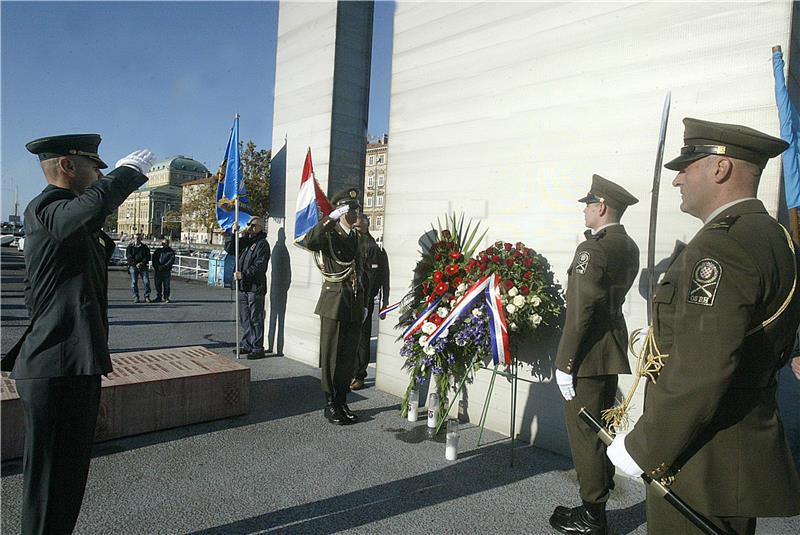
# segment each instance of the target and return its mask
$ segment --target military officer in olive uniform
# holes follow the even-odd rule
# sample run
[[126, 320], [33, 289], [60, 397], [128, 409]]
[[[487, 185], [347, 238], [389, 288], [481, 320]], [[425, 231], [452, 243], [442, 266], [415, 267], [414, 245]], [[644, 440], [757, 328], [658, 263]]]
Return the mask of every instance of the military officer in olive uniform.
[[356, 422], [358, 417], [348, 407], [346, 398], [353, 374], [361, 327], [365, 312], [365, 291], [360, 287], [361, 267], [358, 261], [358, 233], [353, 227], [357, 220], [360, 207], [357, 189], [352, 188], [338, 193], [332, 199], [333, 211], [307, 233], [305, 244], [308, 249], [315, 252], [318, 266], [324, 278], [319, 299], [315, 311], [321, 318], [320, 347], [321, 385], [328, 401], [323, 415], [333, 424], [344, 425]]
[[[797, 279], [797, 255], [787, 232], [767, 212], [756, 196], [761, 173], [768, 161], [786, 149], [788, 143], [747, 127], [686, 118], [682, 154], [664, 166], [679, 173], [672, 183], [682, 194], [681, 209], [705, 223], [685, 248], [673, 255], [672, 263], [660, 281], [654, 297], [654, 333], [659, 352], [666, 356], [656, 381], [647, 384], [643, 414], [629, 435], [618, 435], [606, 453], [616, 466], [635, 477], [646, 471], [652, 478], [664, 481], [692, 507], [728, 533], [754, 534], [757, 516], [794, 516], [800, 513], [800, 485], [776, 406], [776, 372], [787, 361], [800, 318], [800, 290]], [[648, 532], [655, 535], [701, 533], [648, 488], [647, 505]]]
[[605, 456], [605, 446], [578, 416], [578, 409], [585, 407], [597, 415], [614, 404], [619, 374], [630, 374], [630, 368], [627, 356], [628, 333], [621, 306], [639, 271], [639, 249], [619, 221], [627, 207], [639, 201], [618, 184], [594, 174], [589, 194], [578, 201], [585, 204], [586, 240], [577, 247], [573, 262], [568, 271], [566, 322], [556, 358], [556, 380], [565, 400], [565, 419], [573, 461], [578, 475], [582, 505], [570, 508], [558, 505], [550, 519], [550, 524], [561, 533], [606, 534], [605, 504], [613, 487], [614, 468]]
[[150, 151], [137, 151], [117, 162], [116, 168], [105, 177], [99, 170], [108, 167], [98, 155], [99, 134], [50, 136], [32, 141], [25, 147], [38, 157], [49, 185], [25, 209], [26, 246], [24, 251], [26, 271], [25, 300], [31, 322], [23, 336], [2, 360], [2, 371], [12, 371], [25, 414], [22, 534], [67, 534], [72, 532], [78, 517], [85, 490], [100, 398], [101, 376], [112, 371], [108, 345], [107, 296], [107, 264], [115, 248], [114, 242], [101, 229], [106, 218], [134, 191], [148, 180], [144, 173], [155, 160]]

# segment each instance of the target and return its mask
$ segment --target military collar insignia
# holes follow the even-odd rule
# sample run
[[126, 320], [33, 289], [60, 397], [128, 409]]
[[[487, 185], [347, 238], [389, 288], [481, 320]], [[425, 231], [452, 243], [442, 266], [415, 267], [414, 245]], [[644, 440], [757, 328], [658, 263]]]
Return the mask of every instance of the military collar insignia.
[[724, 230], [726, 231], [730, 229], [738, 219], [741, 216], [737, 215], [729, 215], [718, 221], [714, 223], [709, 224], [706, 228], [709, 230]]
[[591, 229], [584, 231], [584, 235], [587, 240], [593, 239], [595, 240], [599, 240], [606, 235], [607, 231], [604, 229], [597, 233], [592, 233]]

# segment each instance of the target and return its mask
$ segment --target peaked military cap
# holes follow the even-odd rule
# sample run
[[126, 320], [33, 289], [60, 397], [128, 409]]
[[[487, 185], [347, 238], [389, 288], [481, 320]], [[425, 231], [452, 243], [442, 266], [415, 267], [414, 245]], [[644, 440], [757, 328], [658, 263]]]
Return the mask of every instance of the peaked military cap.
[[360, 207], [359, 196], [359, 189], [355, 188], [349, 188], [338, 192], [338, 193], [333, 196], [331, 203], [334, 207], [348, 204], [352, 210]]
[[615, 183], [595, 173], [592, 178], [592, 185], [587, 195], [577, 201], [588, 204], [598, 202], [604, 202], [608, 205], [617, 209], [624, 209], [628, 206], [638, 203], [638, 199], [622, 187]]
[[38, 155], [40, 161], [62, 156], [78, 155], [87, 157], [95, 161], [99, 164], [99, 168], [104, 169], [109, 166], [98, 156], [98, 148], [101, 141], [100, 135], [96, 134], [67, 134], [69, 135], [50, 136], [37, 139], [26, 144], [26, 149], [33, 154]]
[[769, 159], [778, 155], [788, 148], [789, 144], [783, 140], [745, 126], [731, 124], [711, 122], [687, 117], [683, 121], [685, 127], [684, 136], [684, 145], [679, 156], [665, 164], [665, 168], [676, 171], [681, 171], [692, 162], [712, 154], [728, 156], [750, 162], [763, 169]]

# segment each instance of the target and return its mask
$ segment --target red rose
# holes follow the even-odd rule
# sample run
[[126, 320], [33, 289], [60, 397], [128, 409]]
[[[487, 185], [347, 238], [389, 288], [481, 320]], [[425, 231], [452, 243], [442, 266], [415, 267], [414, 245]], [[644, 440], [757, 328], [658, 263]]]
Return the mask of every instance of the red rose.
[[530, 289], [528, 286], [522, 285], [519, 290], [522, 295], [526, 296], [530, 293]]
[[493, 263], [499, 263], [500, 259], [501, 258], [497, 255], [493, 255], [491, 259]]
[[513, 247], [511, 243], [507, 243], [506, 241], [503, 246], [506, 251], [511, 251]]
[[443, 272], [437, 270], [433, 275], [433, 280], [438, 283], [441, 282], [444, 276]]
[[436, 294], [432, 293], [427, 297], [426, 301], [429, 305], [434, 299]]
[[468, 274], [469, 273], [473, 270], [475, 266], [472, 264], [467, 264], [469, 265], [465, 266], [465, 270]]
[[480, 270], [483, 272], [487, 270], [488, 266], [485, 264], [481, 264], [480, 266]]
[[434, 260], [437, 262], [441, 260], [441, 255], [437, 253], [436, 255], [435, 253]]
[[515, 251], [513, 254], [514, 259], [522, 257], [522, 253], [518, 252], [520, 251]]
[[479, 258], [480, 262], [485, 263], [488, 261], [488, 257], [485, 253], [481, 253], [479, 256]]
[[462, 283], [463, 281], [463, 277], [456, 277], [453, 281], [453, 286], [456, 287]]
[[435, 289], [435, 293], [439, 295], [441, 295], [445, 293], [448, 289], [448, 284], [443, 282], [440, 282], [436, 285]]
[[526, 256], [530, 257], [531, 256], [536, 252], [529, 248], [526, 248], [525, 251]]
[[509, 279], [508, 279], [504, 281], [504, 287], [506, 290], [507, 291], [514, 287], [514, 282]]
[[460, 270], [459, 266], [455, 264], [450, 264], [452, 265], [448, 265], [445, 269], [446, 274], [451, 276], [457, 274]]
[[449, 230], [446, 229], [442, 231], [441, 236], [445, 239], [449, 239], [451, 236], [451, 234]]
[[533, 261], [529, 258], [525, 258], [523, 261], [524, 266], [527, 267], [531, 267], [531, 266], [533, 263]]
[[528, 271], [523, 274], [523, 278], [527, 280], [531, 279], [532, 275], [532, 272]]
[[506, 265], [510, 267], [512, 267], [514, 264], [514, 259], [512, 258], [507, 258], [505, 261]]
[[457, 251], [454, 251], [449, 253], [449, 257], [454, 260], [459, 260], [462, 256], [462, 254], [461, 253]]
[[439, 325], [441, 324], [444, 318], [442, 318], [436, 313], [434, 313], [428, 316], [431, 322], [438, 326]]

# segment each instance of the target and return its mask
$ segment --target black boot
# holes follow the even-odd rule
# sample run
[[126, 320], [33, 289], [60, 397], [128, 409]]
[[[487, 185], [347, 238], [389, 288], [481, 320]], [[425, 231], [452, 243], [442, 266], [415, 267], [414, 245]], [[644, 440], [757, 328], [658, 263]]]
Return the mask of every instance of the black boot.
[[583, 502], [582, 506], [573, 508], [557, 507], [549, 521], [552, 527], [558, 531], [565, 534], [598, 535], [607, 535], [607, 523], [605, 511], [605, 503], [595, 503]]
[[350, 423], [356, 423], [358, 420], [358, 416], [352, 411], [351, 410], [346, 403], [341, 403], [340, 405], [343, 411]]
[[331, 423], [337, 425], [346, 425], [351, 423], [344, 412], [340, 404], [334, 402], [332, 396], [326, 394], [327, 402], [324, 412], [325, 418]]

